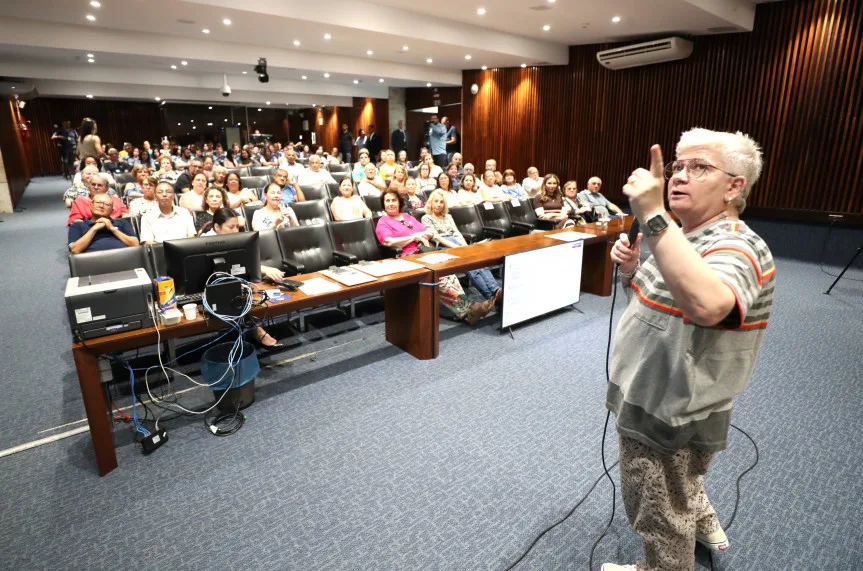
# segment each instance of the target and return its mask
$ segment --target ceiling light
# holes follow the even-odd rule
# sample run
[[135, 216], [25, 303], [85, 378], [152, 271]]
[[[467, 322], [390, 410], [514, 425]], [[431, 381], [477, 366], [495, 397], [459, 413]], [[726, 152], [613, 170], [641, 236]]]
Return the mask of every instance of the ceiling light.
[[242, 74], [245, 75], [249, 72], [246, 71], [243, 71]]
[[227, 122], [229, 120], [226, 118], [225, 117], [224, 122]]
[[305, 75], [303, 75], [302, 78], [302, 80], [307, 80], [307, 76]]
[[11, 89], [14, 89], [12, 90], [16, 89], [16, 86], [12, 85], [14, 86], [11, 86]]
[[322, 75], [326, 78], [329, 78], [330, 76], [330, 74], [329, 73], [325, 73]]
[[86, 98], [91, 99], [93, 98], [93, 95], [92, 94], [88, 94], [87, 93]]
[[427, 87], [431, 87], [432, 85], [430, 82], [426, 84]]
[[427, 60], [426, 60], [428, 64], [432, 64], [433, 63], [433, 59], [431, 58], [427, 58]]
[[469, 54], [467, 55], [465, 55], [465, 60], [471, 60], [472, 58], [473, 57]]
[[545, 25], [542, 27], [543, 31], [550, 31], [551, 27], [550, 25]]
[[293, 43], [294, 46], [299, 47], [301, 44], [302, 43], [298, 40], [294, 40]]
[[521, 66], [522, 68], [526, 68], [527, 66], [527, 64], [526, 63], [522, 63]]
[[179, 122], [176, 124], [179, 126], [181, 126], [181, 123]]
[[213, 123], [209, 122], [208, 121], [207, 126], [213, 126]]
[[616, 16], [611, 19], [611, 21], [614, 23], [619, 23], [621, 20], [622, 19], [618, 16]]
[[88, 61], [90, 63], [95, 63], [95, 59], [91, 58], [89, 58]]
[[211, 106], [209, 106], [208, 109], [211, 110], [214, 108]]
[[381, 83], [383, 83], [385, 81], [384, 78], [380, 78], [379, 81]]
[[176, 65], [172, 65], [169, 67], [173, 70], [176, 70], [177, 68], [177, 66]]
[[93, 58], [95, 57], [94, 54], [90, 53], [88, 53], [87, 56], [89, 58]]
[[184, 60], [182, 60], [181, 63], [181, 65], [186, 66], [188, 65], [188, 62]]
[[101, 3], [98, 1], [94, 0], [90, 2], [90, 5], [95, 8], [99, 8], [101, 7]]
[[194, 120], [189, 121], [192, 123], [194, 123]]
[[477, 9], [477, 14], [481, 16], [485, 14], [486, 14], [486, 9], [481, 7], [482, 8]]
[[161, 101], [161, 98], [159, 97], [155, 97], [155, 101]]
[[96, 17], [90, 14], [87, 14], [86, 17], [87, 20], [91, 22], [95, 22], [96, 21]]
[[354, 84], [359, 84], [359, 80], [356, 79], [354, 80], [353, 81]]
[[266, 105], [270, 105], [271, 103], [270, 101], [266, 101]]
[[556, 0], [547, 0], [548, 2], [549, 3], [553, 3], [551, 4], [555, 3]]
[[401, 47], [403, 51], [407, 51], [409, 50], [409, 46], [405, 45]]
[[193, 126], [192, 129], [194, 130], [198, 127], [195, 126]]
[[326, 40], [330, 40], [332, 36], [328, 33], [327, 33], [322, 37]]
[[259, 112], [263, 110], [260, 108], [257, 109], [258, 113]]
[[487, 66], [484, 65], [480, 68], [483, 70], [487, 70]]
[[224, 19], [223, 20], [223, 24], [227, 26], [231, 25], [232, 23], [232, 21], [230, 19], [226, 18]]
[[371, 50], [367, 50], [367, 55], [371, 56], [373, 55], [373, 51]]
[[202, 33], [207, 34], [211, 33], [210, 32], [210, 30], [206, 28], [204, 28], [203, 30], [202, 28]]
[[312, 104], [312, 107], [316, 107], [316, 104]]

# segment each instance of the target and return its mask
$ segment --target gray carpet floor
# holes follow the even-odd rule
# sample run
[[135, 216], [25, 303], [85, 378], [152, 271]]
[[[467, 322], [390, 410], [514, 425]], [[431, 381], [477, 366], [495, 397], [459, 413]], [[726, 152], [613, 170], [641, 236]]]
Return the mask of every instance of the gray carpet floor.
[[[230, 438], [213, 438], [198, 420], [184, 418], [166, 422], [171, 440], [151, 456], [142, 456], [128, 424], [115, 432], [120, 467], [104, 478], [97, 477], [89, 435], [83, 434], [0, 459], [0, 525], [5, 531], [0, 550], [0, 569], [294, 569], [299, 570], [506, 569], [546, 527], [567, 513], [602, 473], [600, 447], [604, 417], [604, 359], [611, 299], [584, 295], [577, 311], [565, 310], [514, 329], [514, 338], [499, 333], [496, 315], [474, 328], [443, 322], [439, 359], [417, 361], [385, 343], [380, 313], [373, 309], [357, 321], [322, 325], [292, 339], [293, 348], [266, 359], [246, 425]], [[740, 506], [730, 535], [731, 549], [713, 559], [715, 570], [857, 569], [863, 554], [861, 448], [863, 305], [863, 259], [828, 297], [821, 293], [833, 279], [799, 252], [817, 253], [826, 235], [818, 228], [807, 243], [795, 244], [790, 225], [762, 224], [778, 257], [774, 311], [752, 383], [737, 402], [733, 421], [756, 439], [761, 453], [759, 465], [742, 482]], [[0, 225], [0, 357], [0, 450], [76, 427], [84, 416], [73, 364], [62, 293], [67, 274], [61, 180], [35, 179], [24, 196], [25, 212], [3, 216]], [[544, 537], [518, 569], [587, 569], [589, 550], [611, 513], [611, 487], [603, 481], [572, 517]], [[723, 522], [734, 508], [736, 478], [755, 458], [750, 442], [734, 431], [728, 449], [716, 456], [706, 484]], [[642, 554], [639, 540], [628, 527], [620, 498], [612, 530], [598, 547], [596, 561], [634, 562]], [[839, 231], [831, 234], [826, 270], [835, 273], [861, 242], [861, 232]], [[201, 390], [183, 394], [183, 402], [195, 407], [209, 397]], [[606, 447], [609, 463], [617, 458], [614, 433]]]

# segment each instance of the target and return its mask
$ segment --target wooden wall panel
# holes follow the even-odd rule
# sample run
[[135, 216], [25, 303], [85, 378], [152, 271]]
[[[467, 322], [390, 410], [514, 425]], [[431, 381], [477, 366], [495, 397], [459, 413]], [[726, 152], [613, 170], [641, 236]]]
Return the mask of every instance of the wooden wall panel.
[[50, 140], [54, 130], [54, 124], [61, 124], [64, 119], [70, 120], [73, 128], [77, 128], [84, 117], [91, 117], [97, 121], [99, 135], [103, 143], [109, 142], [115, 146], [127, 141], [139, 147], [144, 140], [149, 140], [155, 149], [162, 135], [168, 132], [158, 103], [38, 97], [28, 102], [24, 113], [29, 120], [32, 134], [28, 157], [28, 164], [33, 175], [57, 175], [62, 173], [59, 156], [54, 142]]
[[355, 138], [358, 134], [359, 129], [363, 127], [368, 135], [368, 125], [375, 125], [375, 129], [377, 133], [381, 138], [381, 149], [389, 147], [390, 130], [389, 119], [389, 108], [387, 99], [363, 98], [353, 98], [353, 123], [351, 123], [351, 130]]
[[543, 173], [554, 172], [564, 179], [575, 178], [583, 189], [589, 176], [602, 176], [607, 196], [622, 199], [620, 189], [633, 168], [647, 165], [649, 145], [660, 142], [669, 161], [680, 133], [694, 126], [749, 133], [764, 147], [764, 173], [750, 196], [749, 206], [762, 213], [790, 210], [851, 213], [863, 212], [863, 14], [863, 3], [850, 0], [803, 0], [758, 5], [753, 33], [696, 37], [693, 55], [686, 60], [619, 71], [608, 71], [597, 63], [595, 53], [614, 45], [572, 46], [568, 66], [470, 71], [463, 73], [463, 86], [477, 83], [481, 89], [475, 97], [465, 88], [463, 143], [465, 159], [475, 163], [495, 157], [501, 167], [514, 168], [521, 178], [532, 163]]
[[17, 205], [31, 177], [31, 172], [26, 159], [28, 148], [32, 147], [32, 142], [24, 140], [19, 125], [26, 119], [18, 107], [15, 101], [3, 101], [0, 105], [0, 152], [2, 152], [4, 166], [13, 206]]

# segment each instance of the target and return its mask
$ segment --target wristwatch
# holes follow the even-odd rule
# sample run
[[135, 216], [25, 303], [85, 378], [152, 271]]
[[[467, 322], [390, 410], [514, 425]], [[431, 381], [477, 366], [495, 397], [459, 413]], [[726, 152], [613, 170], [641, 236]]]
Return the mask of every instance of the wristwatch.
[[672, 221], [670, 215], [666, 212], [662, 212], [662, 213], [654, 215], [645, 220], [643, 229], [642, 230], [644, 239], [652, 236], [656, 236], [664, 232]]

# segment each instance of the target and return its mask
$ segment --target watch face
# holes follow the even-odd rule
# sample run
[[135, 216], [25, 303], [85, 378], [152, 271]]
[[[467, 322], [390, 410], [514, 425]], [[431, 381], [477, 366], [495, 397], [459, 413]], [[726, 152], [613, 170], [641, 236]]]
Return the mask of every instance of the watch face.
[[656, 233], [662, 230], [666, 227], [668, 223], [666, 219], [661, 215], [657, 215], [652, 217], [646, 221], [648, 227], [652, 233]]

